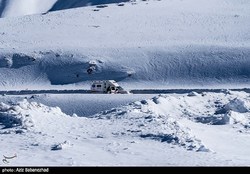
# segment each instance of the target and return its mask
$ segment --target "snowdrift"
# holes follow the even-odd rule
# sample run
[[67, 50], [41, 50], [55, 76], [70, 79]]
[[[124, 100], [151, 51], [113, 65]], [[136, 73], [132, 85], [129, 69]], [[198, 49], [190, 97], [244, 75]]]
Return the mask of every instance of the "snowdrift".
[[[200, 94], [196, 93], [180, 95], [160, 95], [151, 99], [134, 102], [127, 105], [104, 111], [87, 118], [85, 117], [79, 117], [74, 114], [71, 116], [65, 114], [57, 107], [51, 107], [41, 104], [24, 100], [20, 102], [7, 104], [3, 103], [0, 104], [0, 134], [15, 134], [36, 133], [45, 135], [48, 134], [66, 134], [75, 130], [79, 132], [86, 132], [81, 136], [87, 135], [91, 137], [102, 138], [110, 138], [131, 137], [148, 140], [153, 140], [158, 142], [172, 144], [189, 150], [206, 152], [212, 150], [208, 145], [203, 143], [203, 139], [198, 132], [194, 131], [195, 125], [203, 124], [211, 127], [221, 125], [227, 125], [228, 129], [233, 128], [235, 132], [249, 132], [250, 122], [250, 104], [248, 94], [244, 92], [232, 92], [228, 93], [204, 93]], [[55, 145], [55, 150], [60, 147]], [[57, 130], [54, 129], [56, 123]]]
[[181, 146], [188, 150], [203, 151], [209, 151], [198, 139], [193, 136], [188, 128], [182, 125], [173, 117], [167, 114], [160, 114], [157, 110], [161, 107], [167, 107], [158, 103], [159, 96], [149, 100], [143, 100], [139, 102], [132, 103], [127, 106], [119, 108], [115, 108], [107, 111], [102, 112], [92, 117], [102, 119], [107, 119], [111, 120], [113, 124], [117, 126], [122, 128], [124, 130], [121, 132], [117, 132], [116, 135], [128, 135], [137, 136], [142, 138], [149, 139]]
[[[102, 165], [106, 164], [119, 165], [135, 164], [146, 165], [157, 165], [161, 164], [168, 165], [239, 165], [248, 165], [249, 128], [250, 116], [250, 109], [249, 94], [244, 92], [223, 91], [220, 93], [214, 93], [210, 92], [200, 93], [192, 92], [188, 94], [175, 94], [161, 95], [145, 100], [135, 102], [98, 113], [89, 118], [83, 117], [65, 115], [59, 108], [46, 106], [35, 102], [30, 102], [29, 99], [18, 102], [8, 102], [0, 104], [0, 133], [3, 139], [2, 144], [9, 144], [3, 152], [9, 156], [17, 153], [17, 158], [7, 161], [13, 165], [20, 165], [25, 164], [34, 165], [38, 164], [77, 165]], [[182, 159], [190, 158], [190, 156], [195, 159], [191, 161]], [[100, 155], [106, 159], [95, 158]], [[128, 158], [132, 160], [131, 162], [127, 161]], [[229, 159], [233, 161], [228, 163]], [[236, 156], [238, 160], [234, 160]], [[150, 163], [146, 163], [150, 159]]]
[[[177, 144], [185, 147], [190, 150], [190, 149], [200, 151], [209, 151], [198, 139], [200, 135], [192, 130], [192, 123], [200, 123], [212, 126], [217, 125], [232, 125], [238, 132], [249, 132], [250, 122], [250, 103], [248, 94], [244, 92], [230, 92], [230, 94], [221, 92], [217, 94], [208, 92], [200, 94], [196, 93], [181, 95], [160, 95], [151, 99], [135, 102], [123, 107], [117, 108], [102, 112], [93, 116], [94, 118], [105, 119], [110, 119], [114, 124], [125, 128], [127, 132], [141, 137], [169, 143]], [[127, 134], [126, 132], [121, 134]]]
[[38, 132], [45, 129], [48, 125], [48, 123], [51, 124], [51, 123], [56, 124], [56, 123], [58, 119], [64, 117], [68, 117], [63, 113], [61, 112], [60, 108], [56, 107], [53, 108], [34, 102], [29, 103], [27, 100], [26, 100], [16, 103], [10, 104], [0, 103], [0, 125], [1, 127], [0, 134], [4, 134], [15, 133], [19, 134], [24, 133], [28, 131], [33, 131]]
[[[239, 48], [235, 49], [219, 47], [215, 48], [209, 48], [200, 47], [190, 50], [171, 52], [164, 50], [141, 50], [137, 51], [132, 49], [124, 49], [118, 52], [110, 51], [120, 59], [116, 59], [109, 53], [103, 56], [107, 58], [99, 58], [95, 59], [91, 56], [80, 54], [59, 53], [51, 52], [32, 54], [8, 54], [0, 56], [0, 77], [2, 80], [0, 84], [2, 89], [42, 89], [42, 86], [48, 89], [50, 85], [62, 85], [80, 83], [90, 84], [89, 81], [96, 80], [113, 79], [119, 82], [126, 88], [180, 88], [188, 88], [197, 87], [195, 88], [232, 87], [237, 88], [244, 87], [248, 87], [250, 83], [250, 69], [249, 71], [250, 61], [247, 55], [250, 55], [250, 49], [243, 49]], [[88, 72], [89, 67], [94, 63], [95, 69], [90, 75]]]
[[[8, 105], [1, 102], [0, 109], [0, 119], [1, 127], [0, 134], [7, 134], [14, 133], [18, 134], [25, 133], [28, 131], [43, 134], [49, 130], [53, 130], [54, 124], [58, 124], [58, 130], [64, 130], [63, 126], [68, 127], [65, 123], [62, 124], [60, 120], [67, 121], [68, 123], [78, 121], [83, 124], [77, 125], [81, 127], [88, 123], [95, 124], [99, 127], [104, 127], [100, 130], [106, 130], [105, 132], [99, 131], [100, 128], [91, 133], [97, 134], [98, 137], [115, 136], [113, 137], [122, 136], [134, 136], [151, 139], [182, 146], [189, 150], [204, 151], [208, 151], [201, 143], [201, 142], [191, 135], [189, 133], [188, 129], [179, 125], [173, 118], [169, 118], [156, 114], [145, 108], [140, 104], [134, 104], [129, 108], [125, 107], [103, 112], [99, 115], [95, 115], [90, 120], [86, 119], [68, 116], [61, 112], [60, 108], [56, 107], [57, 108], [50, 107], [34, 102], [30, 103], [26, 100], [14, 104]], [[105, 125], [107, 121], [103, 121], [99, 119], [107, 119], [112, 121], [112, 125], [108, 127]], [[53, 146], [52, 150], [57, 150], [58, 146]], [[65, 130], [63, 132], [67, 131], [67, 127]]]

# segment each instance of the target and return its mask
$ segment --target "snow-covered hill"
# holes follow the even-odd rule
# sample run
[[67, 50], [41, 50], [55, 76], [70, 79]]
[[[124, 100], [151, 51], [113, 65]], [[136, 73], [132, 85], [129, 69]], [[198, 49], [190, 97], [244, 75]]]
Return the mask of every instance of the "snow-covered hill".
[[[230, 0], [212, 1], [200, 0], [172, 1], [168, 0], [160, 1], [151, 1], [133, 3], [129, 2], [122, 6], [112, 4], [105, 8], [87, 7], [49, 13], [45, 15], [37, 15], [14, 18], [4, 18], [0, 20], [1, 31], [0, 36], [0, 75], [1, 81], [0, 85], [2, 89], [51, 88], [80, 88], [84, 85], [89, 89], [89, 81], [96, 79], [113, 79], [118, 81], [128, 88], [178, 88], [197, 87], [202, 88], [225, 87], [248, 87], [250, 83], [249, 57], [250, 47], [250, 13], [250, 2], [246, 1]], [[93, 61], [96, 65], [96, 71], [89, 75], [87, 70]], [[68, 86], [59, 86], [68, 84]]]
[[9, 17], [27, 15], [31, 14], [44, 13], [49, 11], [53, 11], [66, 9], [80, 7], [91, 5], [95, 5], [113, 3], [124, 2], [129, 0], [0, 0], [0, 17]]
[[66, 9], [81, 7], [85, 6], [94, 5], [107, 4], [114, 3], [127, 2], [131, 0], [72, 0], [68, 1], [62, 0], [57, 0], [57, 1], [49, 11], [63, 10]]
[[48, 12], [49, 8], [50, 10], [57, 0], [0, 0], [0, 17], [9, 17], [25, 15], [40, 13]]

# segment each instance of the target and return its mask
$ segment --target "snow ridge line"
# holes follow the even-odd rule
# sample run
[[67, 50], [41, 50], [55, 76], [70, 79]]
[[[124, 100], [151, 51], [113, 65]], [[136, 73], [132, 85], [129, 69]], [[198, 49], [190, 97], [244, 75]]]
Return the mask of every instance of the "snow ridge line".
[[189, 128], [182, 125], [176, 119], [170, 115], [166, 114], [160, 114], [155, 111], [156, 105], [160, 106], [161, 104], [157, 101], [162, 97], [161, 95], [148, 100], [138, 101], [119, 108], [116, 108], [93, 115], [93, 118], [113, 120], [111, 121], [116, 125], [122, 125], [123, 130], [119, 134], [134, 136], [146, 139], [156, 140], [157, 141], [164, 142], [183, 147], [188, 150], [193, 150], [199, 152], [206, 152], [210, 151], [201, 141], [191, 134]]

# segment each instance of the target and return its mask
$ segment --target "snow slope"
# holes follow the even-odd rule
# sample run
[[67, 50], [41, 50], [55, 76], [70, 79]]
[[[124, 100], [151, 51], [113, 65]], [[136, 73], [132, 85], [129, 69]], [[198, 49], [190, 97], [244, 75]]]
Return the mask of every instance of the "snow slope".
[[57, 0], [57, 1], [49, 11], [63, 10], [66, 9], [75, 8], [84, 6], [95, 5], [106, 4], [115, 3], [126, 2], [130, 0], [73, 0], [69, 1], [61, 0]]
[[[127, 3], [123, 6], [112, 4], [105, 8], [87, 7], [49, 13], [45, 15], [37, 15], [14, 18], [4, 18], [0, 20], [1, 31], [0, 36], [0, 67], [1, 89], [8, 89], [80, 88], [89, 88], [90, 80], [105, 79], [113, 79], [118, 81], [126, 88], [232, 88], [248, 87], [250, 72], [249, 68], [250, 62], [249, 56], [250, 36], [249, 32], [250, 26], [250, 3], [246, 1], [227, 0], [217, 1], [213, 0], [209, 1], [203, 0], [169, 1], [171, 0], [157, 1], [152, 0], [147, 2]], [[89, 75], [87, 71], [93, 61], [96, 66], [96, 71]]]
[[30, 166], [83, 166], [87, 165], [99, 166], [110, 165], [115, 166], [130, 165], [153, 166], [157, 165], [164, 166], [172, 165], [191, 166], [205, 166], [210, 165], [217, 166], [249, 166], [250, 142], [249, 133], [250, 111], [249, 93], [241, 92], [224, 91], [220, 93], [200, 93], [159, 95], [150, 99], [133, 102], [126, 105], [101, 112], [90, 117], [79, 117], [75, 114], [71, 116], [65, 114], [57, 107], [51, 107], [32, 101], [25, 100], [18, 102], [6, 102], [0, 104], [0, 145], [6, 147], [0, 151], [0, 155], [11, 156], [15, 155], [18, 156], [8, 161], [2, 165], [11, 166], [27, 165]]
[[40, 13], [47, 12], [54, 4], [57, 0], [1, 0], [0, 3], [0, 17], [9, 17], [25, 15]]
[[95, 5], [113, 3], [124, 2], [129, 0], [0, 0], [0, 17], [9, 17], [26, 15], [33, 14], [44, 13], [49, 11], [53, 11], [67, 9], [72, 8], [81, 7], [89, 5]]

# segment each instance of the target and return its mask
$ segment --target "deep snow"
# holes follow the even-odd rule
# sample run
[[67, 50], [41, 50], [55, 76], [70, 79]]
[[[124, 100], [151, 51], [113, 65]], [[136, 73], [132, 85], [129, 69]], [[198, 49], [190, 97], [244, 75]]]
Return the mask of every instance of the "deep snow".
[[[112, 4], [105, 8], [87, 7], [49, 13], [45, 15], [37, 15], [14, 18], [4, 18], [0, 20], [1, 31], [0, 36], [0, 67], [1, 89], [5, 90], [16, 89], [64, 89], [81, 88], [89, 89], [90, 81], [98, 79], [113, 79], [118, 81], [126, 88], [236, 88], [249, 87], [249, 67], [250, 63], [249, 55], [250, 5], [248, 1], [225, 0], [219, 1], [194, 0], [180, 1], [153, 1], [128, 3], [123, 6]], [[87, 72], [91, 62], [96, 62], [96, 70], [90, 76]]]
[[[149, 0], [99, 6], [92, 6], [26, 16], [0, 18], [0, 92], [0, 143], [0, 153], [3, 157], [2, 165], [11, 166], [102, 166], [106, 165], [117, 166], [127, 165], [170, 166], [204, 166], [208, 165], [231, 166], [249, 166], [250, 162], [249, 138], [250, 116], [250, 96], [248, 92], [224, 90], [213, 92], [199, 92], [199, 90], [180, 94], [141, 95], [61, 94], [5, 95], [4, 91], [16, 90], [89, 89], [92, 80], [114, 79], [126, 89], [142, 89], [201, 88], [205, 89], [218, 88], [249, 88], [250, 42], [250, 2], [245, 0], [175, 0]], [[43, 6], [39, 9], [31, 8], [24, 12], [40, 13]], [[87, 71], [91, 68], [95, 69], [90, 75]], [[14, 158], [8, 160], [5, 156]], [[15, 9], [15, 2], [11, 8]], [[53, 7], [49, 2], [48, 7]]]
[[10, 17], [26, 15], [39, 13], [43, 13], [48, 11], [48, 9], [52, 8], [52, 7], [56, 2], [58, 0], [0, 0], [0, 17]]
[[122, 106], [129, 103], [140, 100], [147, 99], [151, 98], [157, 94], [143, 94], [123, 95], [95, 94], [40, 94], [38, 95], [34, 94], [32, 95], [22, 95], [18, 96], [12, 95], [0, 96], [0, 101], [5, 103], [10, 101], [13, 103], [19, 102], [26, 99], [30, 102], [36, 102], [41, 103], [48, 106], [55, 107], [59, 107], [65, 113], [69, 115], [77, 114], [78, 115], [87, 117], [100, 112], [106, 110]]
[[96, 166], [103, 165], [165, 165], [200, 166], [213, 165], [213, 166], [238, 165], [249, 166], [249, 148], [250, 143], [249, 134], [250, 105], [249, 98], [249, 93], [228, 91], [220, 93], [213, 93], [209, 92], [192, 95], [184, 94], [176, 94], [160, 95], [150, 99], [133, 102], [129, 104], [98, 113], [89, 117], [80, 117], [74, 114], [72, 116], [64, 114], [58, 107], [51, 107], [32, 101], [25, 100], [17, 102], [6, 102], [0, 104], [1, 130], [0, 129], [1, 137], [0, 145], [6, 147], [1, 150], [2, 155], [9, 156], [16, 154], [18, 157], [7, 161], [10, 163], [3, 165], [30, 165], [28, 166], [39, 165], [79, 166], [90, 165]]
[[44, 13], [51, 11], [61, 10], [79, 7], [87, 6], [92, 5], [96, 5], [114, 3], [125, 2], [129, 0], [0, 0], [0, 17], [12, 17], [26, 15]]

